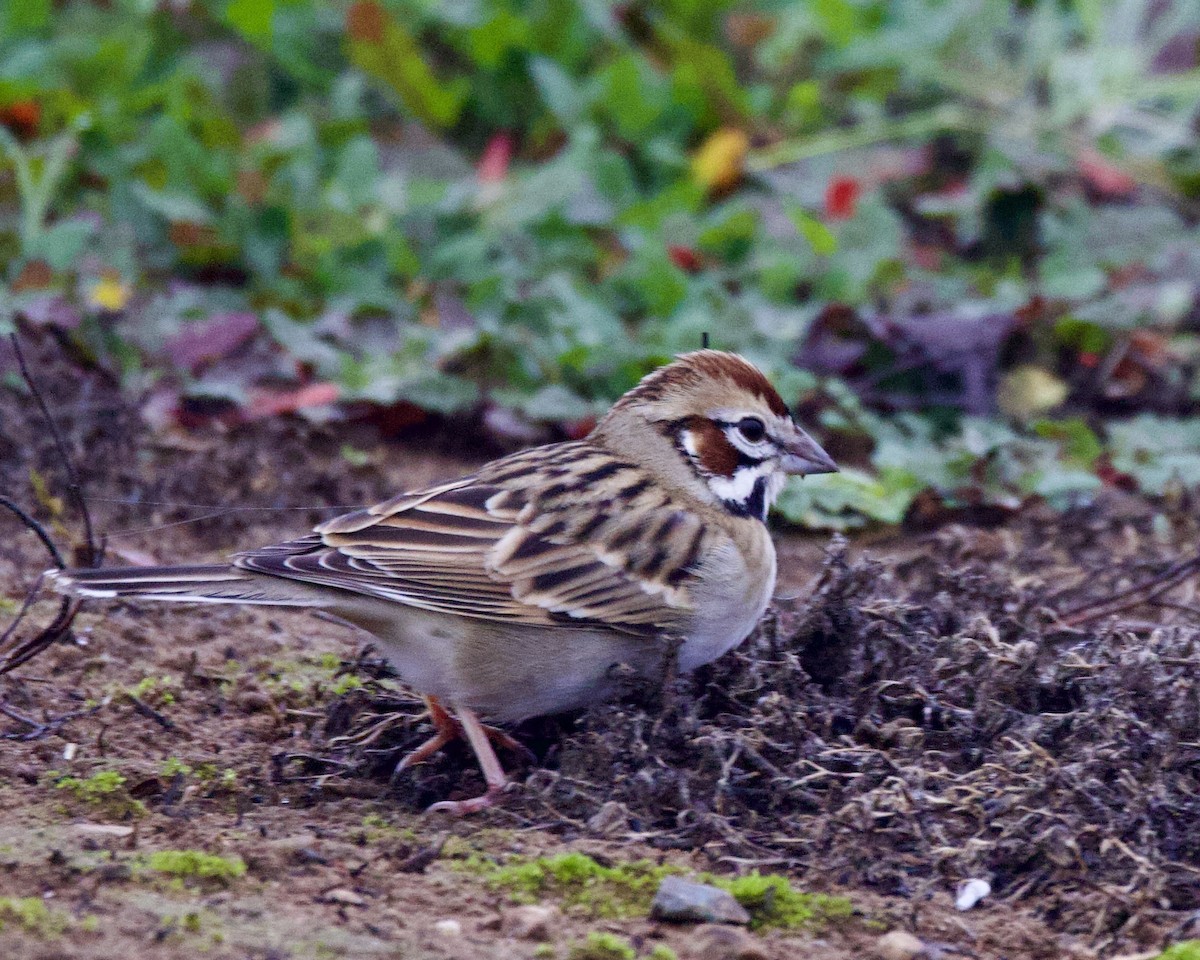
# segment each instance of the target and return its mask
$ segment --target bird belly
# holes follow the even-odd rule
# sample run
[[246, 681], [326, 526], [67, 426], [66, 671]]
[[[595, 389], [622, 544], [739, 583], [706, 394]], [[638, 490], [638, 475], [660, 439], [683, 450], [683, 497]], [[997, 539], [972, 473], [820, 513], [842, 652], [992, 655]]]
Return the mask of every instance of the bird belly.
[[662, 668], [664, 646], [651, 640], [602, 629], [538, 627], [432, 613], [391, 603], [372, 601], [337, 613], [374, 634], [383, 652], [404, 681], [418, 691], [470, 709], [493, 721], [509, 722], [576, 709], [611, 696], [617, 685], [615, 667], [624, 664], [649, 677]]

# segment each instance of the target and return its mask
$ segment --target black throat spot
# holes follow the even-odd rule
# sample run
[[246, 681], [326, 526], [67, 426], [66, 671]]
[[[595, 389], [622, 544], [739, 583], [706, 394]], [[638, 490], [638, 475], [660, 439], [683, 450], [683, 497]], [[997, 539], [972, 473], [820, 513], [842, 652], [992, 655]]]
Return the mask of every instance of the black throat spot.
[[749, 496], [743, 501], [725, 499], [721, 501], [728, 511], [736, 516], [743, 517], [754, 517], [764, 522], [766, 521], [767, 506], [766, 501], [767, 478], [761, 475], [757, 479]]

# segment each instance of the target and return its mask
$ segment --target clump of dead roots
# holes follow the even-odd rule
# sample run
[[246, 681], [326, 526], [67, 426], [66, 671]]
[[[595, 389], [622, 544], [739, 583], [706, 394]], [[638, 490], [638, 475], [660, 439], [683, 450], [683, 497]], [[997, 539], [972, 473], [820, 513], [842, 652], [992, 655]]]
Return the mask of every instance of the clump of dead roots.
[[[544, 760], [506, 805], [510, 815], [598, 830], [626, 829], [665, 846], [701, 847], [737, 859], [784, 865], [907, 895], [972, 877], [988, 878], [998, 898], [1037, 897], [1045, 915], [1058, 927], [1107, 938], [1164, 912], [1200, 910], [1200, 607], [1191, 605], [1188, 580], [1157, 596], [1134, 593], [1127, 608], [1113, 613], [1106, 600], [1171, 569], [1197, 534], [1188, 505], [1163, 513], [1129, 503], [1109, 502], [1061, 517], [1037, 512], [999, 531], [949, 527], [902, 554], [854, 555], [835, 541], [812, 596], [784, 606], [737, 651], [656, 695], [652, 691], [525, 734]], [[383, 692], [357, 692], [330, 712], [333, 753], [347, 770], [386, 776], [399, 753], [422, 736], [415, 709]], [[397, 783], [402, 800], [438, 800], [457, 785], [452, 762], [470, 762], [461, 754]], [[377, 726], [389, 710], [399, 722]]]

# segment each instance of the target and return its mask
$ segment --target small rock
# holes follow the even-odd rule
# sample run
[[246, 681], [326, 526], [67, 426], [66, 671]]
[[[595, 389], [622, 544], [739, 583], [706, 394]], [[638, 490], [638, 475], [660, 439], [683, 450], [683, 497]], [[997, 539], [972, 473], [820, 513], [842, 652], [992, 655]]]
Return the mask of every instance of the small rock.
[[609, 834], [627, 826], [628, 822], [628, 811], [624, 804], [616, 801], [607, 801], [599, 809], [587, 822], [588, 829], [592, 832], [603, 835]]
[[133, 834], [135, 828], [128, 826], [112, 824], [79, 823], [74, 826], [74, 831], [79, 834], [91, 837], [103, 837], [126, 838]]
[[715, 925], [707, 925], [697, 928], [692, 938], [688, 956], [697, 960], [772, 960], [765, 944], [747, 931], [734, 927]]
[[518, 939], [541, 942], [551, 939], [552, 926], [558, 919], [561, 913], [556, 906], [526, 905], [503, 911], [501, 928], [505, 935]]
[[889, 932], [878, 938], [875, 944], [874, 955], [882, 960], [917, 960], [928, 956], [926, 945], [918, 938], [909, 932], [897, 929]]
[[692, 922], [746, 924], [751, 920], [750, 915], [729, 892], [713, 886], [683, 879], [677, 876], [667, 876], [662, 880], [651, 906], [651, 916], [656, 919], [677, 922]]
[[433, 926], [434, 931], [441, 936], [452, 937], [457, 937], [461, 936], [463, 931], [461, 923], [457, 920], [451, 919], [444, 919], [436, 922]]
[[334, 888], [327, 891], [322, 895], [322, 899], [327, 902], [343, 904], [344, 905], [365, 906], [367, 902], [364, 897], [350, 889], [346, 888]]
[[960, 884], [957, 891], [955, 905], [959, 911], [968, 911], [991, 893], [991, 886], [986, 880], [978, 879], [971, 879]]

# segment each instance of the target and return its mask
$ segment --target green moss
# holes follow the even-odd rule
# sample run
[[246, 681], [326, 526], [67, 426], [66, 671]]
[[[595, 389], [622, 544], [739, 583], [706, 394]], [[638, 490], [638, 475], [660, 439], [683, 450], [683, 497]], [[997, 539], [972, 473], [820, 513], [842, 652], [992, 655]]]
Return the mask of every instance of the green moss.
[[705, 876], [704, 881], [727, 890], [752, 914], [751, 929], [771, 926], [789, 928], [821, 925], [827, 922], [848, 917], [853, 914], [853, 905], [848, 898], [797, 891], [784, 876], [772, 874], [765, 875], [754, 872], [745, 876], [735, 877]]
[[[513, 859], [502, 865], [482, 855], [471, 852], [458, 864], [457, 869], [478, 874], [489, 887], [506, 892], [515, 903], [535, 903], [551, 895], [591, 917], [618, 919], [645, 915], [662, 878], [683, 872], [679, 868], [655, 864], [643, 859], [607, 867], [581, 852], [531, 859]], [[699, 879], [728, 891], [752, 914], [751, 928], [776, 927], [787, 928], [812, 927], [853, 915], [853, 905], [847, 898], [799, 891], [782, 875], [753, 873], [742, 877], [703, 875]]]
[[111, 816], [120, 817], [129, 816], [140, 817], [146, 813], [145, 805], [130, 796], [126, 788], [127, 778], [116, 770], [99, 771], [85, 779], [62, 775], [55, 771], [50, 772], [56, 789], [67, 791], [78, 801], [99, 809]]
[[375, 843], [384, 840], [401, 840], [409, 842], [415, 842], [419, 839], [416, 831], [408, 827], [398, 827], [392, 824], [378, 813], [368, 813], [361, 819], [362, 833], [362, 839], [367, 843]]
[[1172, 945], [1158, 956], [1155, 960], [1200, 960], [1200, 940], [1189, 940]]
[[51, 910], [40, 897], [17, 898], [13, 897], [0, 897], [0, 931], [10, 922], [28, 932], [43, 937], [60, 936], [70, 925], [70, 917], [60, 912]]
[[126, 692], [138, 699], [157, 706], [169, 706], [175, 703], [176, 698], [171, 689], [178, 686], [172, 678], [165, 676], [146, 676]]
[[146, 860], [147, 869], [181, 878], [190, 877], [227, 881], [239, 878], [246, 873], [246, 865], [239, 856], [222, 857], [195, 850], [166, 850], [152, 852]]
[[480, 874], [489, 887], [507, 892], [514, 902], [535, 903], [547, 896], [558, 896], [568, 907], [575, 907], [593, 917], [616, 918], [644, 915], [662, 878], [667, 875], [680, 872], [677, 868], [657, 865], [647, 860], [639, 860], [608, 867], [582, 853], [568, 853], [550, 857], [512, 861], [502, 866], [479, 855], [469, 856], [458, 868]]
[[635, 960], [636, 952], [630, 943], [625, 939], [609, 933], [591, 932], [584, 942], [572, 946], [568, 955], [569, 960]]
[[187, 776], [193, 773], [193, 768], [179, 758], [172, 756], [167, 759], [162, 765], [160, 769], [161, 775], [165, 777], [173, 777], [177, 774], [182, 774]]
[[332, 692], [337, 695], [343, 695], [351, 690], [362, 687], [364, 682], [361, 678], [353, 674], [348, 673], [336, 678], [331, 688]]
[[547, 960], [556, 956], [556, 949], [552, 944], [546, 943], [541, 943], [534, 948], [533, 957], [537, 960]]
[[663, 944], [654, 945], [654, 947], [649, 954], [649, 960], [678, 960], [676, 952], [669, 947]]

